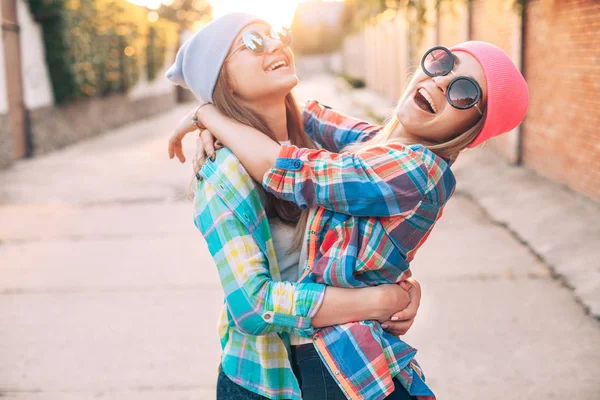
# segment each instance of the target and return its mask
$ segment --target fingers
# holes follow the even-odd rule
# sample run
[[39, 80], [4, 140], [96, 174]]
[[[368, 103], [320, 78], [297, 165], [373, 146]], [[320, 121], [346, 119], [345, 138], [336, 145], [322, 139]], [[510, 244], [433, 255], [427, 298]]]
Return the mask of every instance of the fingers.
[[191, 118], [188, 114], [182, 119], [174, 131], [169, 140], [168, 150], [169, 158], [171, 159], [176, 155], [180, 162], [184, 163], [186, 160], [185, 156], [183, 152], [182, 141], [186, 134], [197, 130], [197, 127], [191, 122]]
[[392, 335], [397, 336], [405, 335], [409, 330], [414, 323], [414, 319], [404, 321], [386, 321], [381, 325], [384, 330]]
[[215, 140], [214, 136], [207, 130], [203, 130], [200, 135], [201, 140], [202, 140], [204, 151], [207, 155], [210, 160], [214, 162], [215, 156], [215, 148], [214, 144]]
[[182, 146], [180, 143], [175, 149], [177, 157], [181, 163], [185, 163], [186, 159], [185, 155], [184, 155]]
[[196, 142], [196, 153], [194, 159], [194, 173], [198, 173], [202, 166], [206, 161], [203, 143], [200, 137], [197, 137]]
[[405, 281], [406, 283], [412, 287], [413, 287], [419, 291], [419, 294], [421, 291], [421, 286], [419, 282], [416, 279], [412, 278], [407, 278]]
[[180, 137], [176, 131], [171, 137], [169, 141], [168, 151], [169, 153], [169, 158], [172, 159], [176, 155], [180, 162], [184, 163], [186, 160], [185, 156], [183, 152], [182, 143], [182, 137]]
[[196, 138], [196, 151], [195, 156], [193, 160], [192, 165], [194, 173], [198, 179], [200, 169], [206, 161], [207, 155], [211, 156], [211, 161], [214, 161], [217, 150], [223, 147], [223, 145], [215, 139], [213, 135], [207, 130], [202, 130], [199, 137]]
[[392, 315], [391, 320], [398, 321], [410, 320], [415, 318], [417, 314], [421, 299], [421, 288], [417, 281], [413, 282], [409, 281], [410, 288], [408, 294], [409, 294], [410, 302], [408, 306], [404, 309]]

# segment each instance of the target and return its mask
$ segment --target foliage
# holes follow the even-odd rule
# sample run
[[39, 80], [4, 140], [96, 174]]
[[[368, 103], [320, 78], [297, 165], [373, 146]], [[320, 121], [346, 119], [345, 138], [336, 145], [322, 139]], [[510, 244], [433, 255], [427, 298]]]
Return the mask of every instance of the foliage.
[[[62, 104], [83, 97], [103, 95], [113, 92], [124, 92], [136, 84], [145, 68], [149, 77], [154, 78], [156, 71], [164, 65], [166, 49], [177, 45], [177, 26], [167, 21], [158, 21], [152, 24], [148, 19], [148, 11], [144, 8], [128, 3], [124, 0], [28, 0], [31, 11], [35, 19], [42, 27], [46, 58], [54, 93], [56, 104]], [[147, 56], [151, 27], [154, 31], [152, 57]]]
[[366, 82], [362, 79], [353, 77], [346, 74], [342, 74], [341, 77], [353, 88], [358, 89], [366, 87]]
[[158, 12], [160, 17], [177, 23], [184, 29], [194, 29], [195, 25], [199, 23], [202, 24], [206, 23], [212, 19], [212, 9], [207, 0], [175, 0], [169, 5], [162, 5]]
[[344, 5], [337, 2], [307, 1], [299, 4], [294, 15], [291, 27], [294, 37], [294, 42], [292, 46], [295, 52], [306, 54], [322, 53], [326, 53], [334, 51], [341, 46], [345, 35], [345, 28], [343, 22], [343, 17]]
[[[427, 18], [429, 11], [428, 7], [439, 8], [443, 3], [453, 6], [459, 3], [471, 2], [474, 0], [437, 0], [433, 1], [425, 0], [345, 0], [346, 7], [345, 16], [345, 21], [348, 27], [349, 32], [359, 30], [372, 19], [389, 11], [403, 12], [407, 17], [409, 24], [412, 38], [416, 44], [420, 44], [423, 38], [425, 26], [431, 22]], [[527, 0], [507, 0], [513, 2], [513, 9], [519, 14], [521, 13]]]

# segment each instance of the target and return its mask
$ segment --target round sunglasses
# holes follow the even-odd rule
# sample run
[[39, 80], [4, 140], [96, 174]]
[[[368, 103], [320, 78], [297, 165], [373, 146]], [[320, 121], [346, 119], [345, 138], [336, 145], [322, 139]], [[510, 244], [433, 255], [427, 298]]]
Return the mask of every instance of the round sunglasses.
[[462, 76], [458, 76], [452, 71], [455, 63], [455, 59], [450, 50], [442, 46], [438, 46], [432, 48], [425, 53], [421, 61], [421, 66], [426, 75], [431, 77], [444, 76], [452, 73], [455, 77], [448, 86], [446, 92], [446, 97], [449, 104], [455, 108], [465, 110], [475, 107], [482, 116], [483, 113], [477, 104], [481, 99], [482, 95], [481, 87], [473, 78]]
[[[243, 49], [247, 49], [256, 54], [263, 54], [267, 51], [267, 47], [265, 35], [255, 31], [247, 31], [242, 36], [243, 44], [234, 50], [225, 60], [224, 63], [237, 52]], [[290, 30], [284, 29], [278, 31], [271, 29], [268, 35], [271, 39], [281, 41], [286, 47], [291, 45], [293, 38]]]

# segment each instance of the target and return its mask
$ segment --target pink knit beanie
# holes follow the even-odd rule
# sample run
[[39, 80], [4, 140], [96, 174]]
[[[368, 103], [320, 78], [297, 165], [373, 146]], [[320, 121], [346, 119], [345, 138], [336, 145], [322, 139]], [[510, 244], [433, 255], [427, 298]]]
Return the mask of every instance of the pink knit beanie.
[[473, 56], [483, 68], [487, 84], [487, 109], [483, 128], [476, 138], [468, 147], [472, 148], [495, 136], [511, 131], [521, 123], [527, 111], [529, 100], [528, 87], [521, 73], [502, 49], [490, 43], [478, 41], [470, 41], [451, 48], [451, 52], [463, 51]]

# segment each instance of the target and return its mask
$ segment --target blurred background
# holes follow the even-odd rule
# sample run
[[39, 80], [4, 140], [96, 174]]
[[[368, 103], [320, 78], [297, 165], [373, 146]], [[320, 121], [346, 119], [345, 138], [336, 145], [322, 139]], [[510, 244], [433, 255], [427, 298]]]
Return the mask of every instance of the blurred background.
[[[221, 284], [203, 239], [192, 223], [192, 206], [185, 198], [192, 166], [167, 160], [167, 140], [177, 121], [194, 107], [194, 96], [163, 78], [180, 45], [205, 24], [228, 12], [249, 10], [277, 27], [291, 27], [300, 81], [295, 93], [300, 100], [315, 99], [348, 114], [379, 124], [388, 117], [425, 51], [435, 45], [451, 46], [467, 40], [488, 40], [505, 50], [524, 74], [530, 89], [530, 109], [521, 127], [461, 156], [454, 167], [459, 186], [441, 221], [413, 263], [413, 274], [423, 284], [423, 300], [416, 323], [405, 339], [419, 350], [418, 358], [439, 399], [600, 399], [600, 66], [600, 1], [594, 0], [1, 0], [0, 75], [0, 397], [19, 400], [142, 399], [213, 399], [220, 349], [215, 325], [222, 302]], [[185, 143], [188, 159], [194, 154], [192, 139]]]

